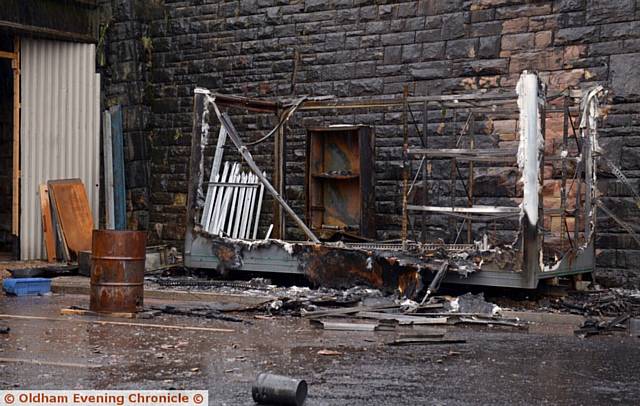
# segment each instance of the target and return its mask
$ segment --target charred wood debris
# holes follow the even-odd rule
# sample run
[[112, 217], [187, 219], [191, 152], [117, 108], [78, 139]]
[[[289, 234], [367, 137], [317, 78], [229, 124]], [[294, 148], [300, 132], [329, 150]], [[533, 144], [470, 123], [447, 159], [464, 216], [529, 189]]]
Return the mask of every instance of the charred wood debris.
[[393, 331], [419, 328], [418, 334], [405, 335], [387, 343], [388, 345], [433, 344], [462, 344], [465, 340], [449, 336], [445, 329], [425, 332], [420, 328], [444, 328], [448, 326], [477, 325], [527, 330], [528, 323], [515, 318], [507, 318], [500, 315], [500, 307], [485, 300], [482, 293], [476, 295], [469, 293], [458, 297], [444, 296], [433, 296], [423, 304], [399, 295], [385, 295], [380, 290], [357, 286], [348, 289], [316, 288], [292, 286], [284, 287], [272, 284], [269, 279], [255, 278], [248, 281], [210, 280], [185, 276], [169, 278], [165, 277], [147, 276], [146, 285], [155, 289], [170, 289], [220, 293], [229, 294], [240, 294], [264, 299], [261, 303], [246, 305], [231, 304], [227, 305], [217, 303], [174, 306], [151, 306], [140, 316], [147, 317], [163, 314], [208, 318], [234, 322], [252, 323], [249, 320], [229, 315], [230, 312], [252, 312], [255, 319], [269, 319], [280, 316], [302, 317], [308, 320], [311, 327], [326, 330], [351, 331]]
[[[163, 314], [207, 318], [239, 323], [252, 324], [251, 318], [239, 317], [238, 313], [251, 313], [254, 319], [270, 319], [281, 316], [300, 317], [307, 319], [312, 327], [325, 330], [348, 331], [395, 331], [416, 328], [438, 328], [443, 329], [415, 335], [405, 335], [396, 340], [388, 342], [389, 345], [430, 344], [454, 344], [464, 342], [446, 334], [450, 326], [472, 326], [490, 328], [505, 328], [517, 331], [528, 331], [529, 322], [513, 317], [505, 317], [505, 310], [531, 309], [531, 305], [520, 305], [510, 298], [495, 298], [502, 307], [486, 300], [483, 293], [468, 293], [458, 296], [435, 294], [422, 303], [407, 298], [399, 292], [391, 294], [364, 286], [356, 286], [346, 289], [338, 289], [323, 287], [315, 288], [295, 286], [280, 286], [265, 278], [255, 278], [248, 280], [232, 280], [208, 279], [198, 275], [187, 273], [182, 269], [172, 276], [168, 270], [145, 276], [145, 285], [151, 289], [188, 291], [194, 293], [207, 292], [255, 297], [251, 304], [198, 303], [194, 304], [151, 306], [138, 316], [150, 318]], [[590, 291], [565, 291], [560, 298], [534, 294], [534, 307], [541, 311], [579, 315], [586, 317], [582, 326], [574, 332], [580, 338], [601, 334], [610, 334], [628, 330], [633, 335], [638, 335], [637, 319], [640, 314], [640, 291], [620, 289], [597, 289]]]

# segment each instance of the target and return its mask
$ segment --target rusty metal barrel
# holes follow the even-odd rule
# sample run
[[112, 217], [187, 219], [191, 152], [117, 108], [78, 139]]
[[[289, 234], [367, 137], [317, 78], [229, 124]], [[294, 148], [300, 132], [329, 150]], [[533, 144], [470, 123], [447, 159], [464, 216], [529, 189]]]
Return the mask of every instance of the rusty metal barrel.
[[135, 231], [94, 230], [92, 237], [92, 250], [90, 304], [90, 309], [95, 312], [112, 313], [119, 312], [134, 313], [143, 309], [143, 289], [146, 251], [146, 232]]

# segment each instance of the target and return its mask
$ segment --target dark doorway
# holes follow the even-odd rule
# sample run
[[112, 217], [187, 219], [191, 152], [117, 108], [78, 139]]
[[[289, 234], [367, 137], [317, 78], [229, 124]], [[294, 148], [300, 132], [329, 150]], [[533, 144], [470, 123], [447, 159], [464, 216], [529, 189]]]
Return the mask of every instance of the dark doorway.
[[[7, 58], [0, 58], [0, 260], [14, 259], [17, 251], [17, 239], [12, 230], [13, 214], [13, 132], [13, 86], [13, 77], [12, 60]], [[13, 52], [13, 36], [8, 33], [0, 31], [0, 51]]]

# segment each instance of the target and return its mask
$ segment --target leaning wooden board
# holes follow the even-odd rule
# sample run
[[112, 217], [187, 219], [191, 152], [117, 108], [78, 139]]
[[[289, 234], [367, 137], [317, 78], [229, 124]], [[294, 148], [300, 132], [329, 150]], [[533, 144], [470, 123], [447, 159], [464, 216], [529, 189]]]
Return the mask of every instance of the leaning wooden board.
[[42, 226], [46, 251], [48, 262], [54, 262], [56, 258], [55, 232], [53, 228], [52, 216], [48, 188], [44, 183], [39, 186], [40, 195], [41, 211]]
[[49, 192], [52, 196], [58, 220], [60, 223], [66, 244], [70, 251], [77, 253], [84, 250], [91, 250], [93, 223], [93, 219], [86, 192], [84, 185], [80, 179], [67, 179], [65, 180], [54, 180], [48, 182]]

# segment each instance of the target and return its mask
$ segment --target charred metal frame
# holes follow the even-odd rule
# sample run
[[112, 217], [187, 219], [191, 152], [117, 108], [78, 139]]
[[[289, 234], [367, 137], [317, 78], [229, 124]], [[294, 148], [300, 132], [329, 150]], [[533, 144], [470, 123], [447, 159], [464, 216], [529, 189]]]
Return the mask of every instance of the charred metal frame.
[[[561, 216], [565, 232], [567, 161], [581, 162], [574, 181], [578, 187], [584, 182], [588, 196], [585, 200], [583, 244], [578, 244], [577, 233], [571, 246], [557, 262], [546, 265], [543, 260], [543, 221], [545, 213], [542, 196], [544, 160], [545, 109], [548, 104], [544, 86], [535, 74], [524, 72], [515, 92], [428, 96], [410, 96], [407, 88], [402, 98], [346, 101], [328, 97], [285, 102], [276, 102], [212, 93], [205, 89], [196, 89], [194, 100], [194, 135], [192, 144], [185, 244], [185, 266], [199, 268], [304, 274], [315, 283], [345, 288], [359, 282], [388, 290], [398, 290], [412, 297], [424, 287], [423, 280], [431, 279], [444, 263], [455, 272], [449, 272], [444, 282], [534, 289], [541, 279], [594, 271], [595, 180], [596, 121], [583, 117], [576, 141], [582, 140], [580, 155], [572, 157], [567, 155], [568, 126], [570, 110], [566, 94], [564, 106], [547, 110], [564, 113], [563, 153], [557, 159], [562, 160]], [[283, 123], [296, 111], [382, 108], [386, 107], [403, 108], [403, 198], [402, 237], [398, 244], [379, 242], [354, 244], [322, 243], [284, 201], [285, 136]], [[212, 115], [216, 117], [248, 165], [275, 200], [274, 222], [278, 236], [284, 237], [284, 212], [291, 216], [311, 241], [257, 240], [237, 240], [209, 234], [198, 224], [204, 200], [204, 147], [209, 144], [209, 122]], [[425, 186], [428, 178], [426, 161], [438, 157], [469, 163], [468, 187], [473, 188], [473, 162], [500, 161], [516, 161], [522, 174], [524, 193], [522, 204], [517, 207], [496, 207], [474, 206], [472, 189], [466, 207], [435, 207], [427, 205], [428, 189], [423, 187], [424, 205], [409, 205], [409, 196], [420, 174]], [[409, 105], [421, 105], [426, 113], [432, 104], [439, 108], [462, 108], [471, 113], [468, 127], [473, 131], [473, 112], [494, 112], [496, 107], [506, 109], [515, 102], [519, 106], [514, 111], [519, 112], [520, 138], [518, 151], [474, 149], [473, 137], [469, 148], [429, 149], [425, 114], [423, 149], [409, 146]], [[239, 107], [251, 112], [274, 113], [280, 122], [269, 134], [274, 134], [274, 186], [262, 175], [227, 114], [221, 112], [220, 107]], [[423, 220], [422, 243], [408, 239], [409, 214], [414, 210], [426, 218], [426, 212], [449, 213], [464, 217], [467, 228], [467, 244], [428, 244]], [[521, 226], [518, 238], [512, 246], [490, 247], [471, 239], [473, 215], [488, 214], [519, 216]], [[424, 157], [415, 175], [409, 161], [412, 156]], [[456, 181], [455, 161], [452, 167], [452, 182]], [[577, 216], [581, 211], [577, 206], [572, 215]], [[582, 107], [583, 114], [588, 114], [590, 108]], [[582, 104], [591, 102], [586, 95]]]

